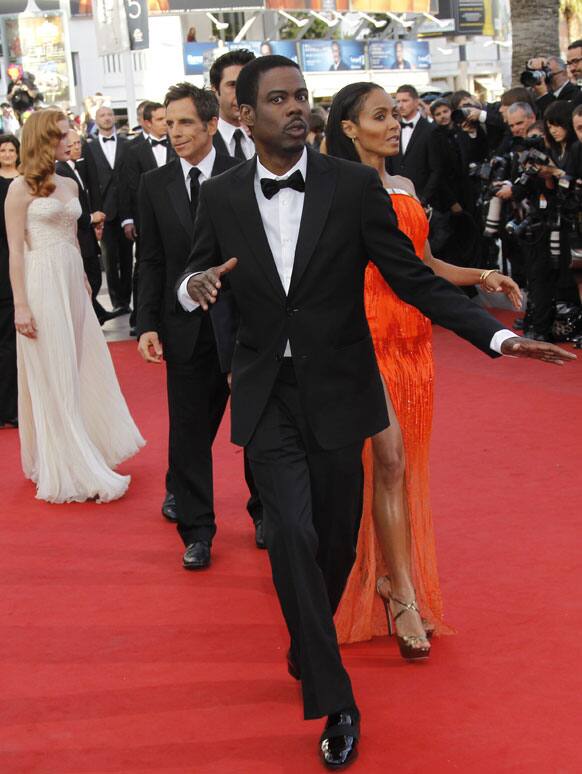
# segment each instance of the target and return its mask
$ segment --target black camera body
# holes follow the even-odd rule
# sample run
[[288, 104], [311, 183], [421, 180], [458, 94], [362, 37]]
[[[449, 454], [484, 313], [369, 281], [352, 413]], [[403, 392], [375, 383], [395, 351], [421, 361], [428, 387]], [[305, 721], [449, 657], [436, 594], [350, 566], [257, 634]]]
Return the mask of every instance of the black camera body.
[[526, 69], [520, 74], [520, 81], [523, 86], [527, 88], [538, 86], [545, 82], [549, 83], [552, 77], [552, 73], [548, 66], [546, 65], [541, 68], [532, 68], [530, 65], [531, 60], [526, 61]]
[[452, 111], [451, 115], [451, 119], [454, 124], [458, 126], [462, 126], [467, 120], [471, 112], [475, 109], [482, 109], [477, 105], [472, 105], [468, 106], [462, 107], [456, 109]]

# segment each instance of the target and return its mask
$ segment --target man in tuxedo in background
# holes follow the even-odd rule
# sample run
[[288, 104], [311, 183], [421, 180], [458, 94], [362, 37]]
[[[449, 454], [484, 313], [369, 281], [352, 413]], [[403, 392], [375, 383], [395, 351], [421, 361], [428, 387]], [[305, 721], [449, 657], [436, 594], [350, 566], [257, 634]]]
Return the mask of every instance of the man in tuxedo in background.
[[255, 59], [255, 55], [248, 50], [242, 49], [229, 52], [217, 58], [211, 67], [209, 74], [211, 86], [219, 101], [219, 109], [218, 130], [214, 136], [213, 143], [218, 153], [231, 156], [242, 162], [254, 156], [255, 152], [254, 144], [245, 127], [241, 123], [235, 92], [236, 82], [242, 68], [251, 61]]
[[[283, 56], [264, 56], [245, 66], [237, 81], [237, 98], [243, 120], [252, 130], [258, 157], [205, 183], [201, 188], [190, 262], [176, 289], [181, 304], [196, 315], [214, 305], [212, 314], [236, 318], [223, 326], [235, 330], [234, 341], [219, 342], [219, 348], [232, 353], [232, 440], [247, 449], [265, 512], [265, 535], [276, 589], [291, 637], [289, 671], [302, 681], [305, 718], [329, 717], [319, 745], [323, 761], [331, 769], [340, 768], [355, 759], [360, 718], [348, 676], [342, 664], [333, 618], [354, 559], [357, 528], [361, 513], [363, 440], [388, 426], [386, 402], [364, 309], [364, 275], [369, 260], [374, 261], [392, 290], [436, 322], [450, 328], [492, 357], [502, 352], [559, 361], [573, 358], [558, 347], [518, 338], [451, 285], [435, 275], [415, 254], [410, 240], [399, 231], [390, 200], [375, 171], [369, 167], [332, 158], [305, 148], [310, 112], [308, 93], [299, 66]], [[286, 761], [287, 752], [283, 745], [279, 760]]]
[[143, 142], [131, 141], [124, 158], [120, 184], [120, 213], [121, 224], [126, 238], [135, 245], [135, 261], [133, 273], [133, 308], [130, 317], [130, 335], [135, 335], [135, 330], [139, 276], [139, 263], [140, 256], [139, 233], [138, 192], [141, 176], [146, 172], [164, 165], [174, 155], [167, 138], [166, 117], [166, 109], [162, 104], [149, 101], [144, 104], [142, 114]]
[[130, 140], [131, 145], [143, 143], [147, 137], [147, 132], [144, 126], [144, 109], [150, 100], [142, 100], [137, 106], [136, 110], [137, 126], [133, 127], [134, 136]]
[[[81, 157], [82, 149], [82, 143], [81, 138], [75, 130], [69, 130], [70, 160], [56, 162], [56, 171], [59, 175], [73, 179], [77, 184], [79, 191], [79, 199], [82, 209], [82, 213], [78, 220], [77, 235], [85, 272], [91, 288], [93, 308], [101, 325], [115, 317], [115, 313], [106, 311], [97, 299], [102, 283], [102, 274], [100, 260], [100, 251], [96, 233], [101, 233], [105, 220], [105, 214], [98, 209], [98, 191], [91, 196], [89, 189], [89, 176], [86, 165], [93, 163]], [[95, 171], [91, 177], [95, 178]]]
[[102, 207], [106, 217], [101, 244], [105, 266], [108, 289], [114, 311], [120, 314], [129, 313], [132, 288], [132, 269], [133, 257], [132, 244], [127, 240], [121, 227], [119, 186], [120, 172], [129, 141], [115, 132], [115, 121], [112, 109], [108, 107], [100, 107], [96, 114], [97, 135], [87, 143], [87, 158], [90, 157], [95, 166]]
[[[171, 87], [166, 97], [168, 132], [177, 156], [164, 166], [143, 175], [139, 193], [140, 235], [140, 291], [138, 299], [138, 315], [139, 351], [147, 362], [157, 363], [166, 360], [170, 428], [169, 441], [169, 466], [166, 478], [166, 491], [175, 495], [174, 510], [180, 535], [186, 547], [183, 562], [185, 569], [196, 569], [208, 566], [211, 558], [211, 545], [216, 529], [213, 501], [212, 445], [224, 413], [229, 393], [227, 375], [221, 371], [211, 319], [203, 314], [188, 315], [175, 301], [174, 287], [188, 260], [200, 183], [239, 164], [227, 155], [218, 154], [211, 141], [217, 129], [218, 103], [215, 94], [186, 83]], [[263, 548], [262, 512], [256, 495], [252, 501], [256, 542]], [[168, 517], [168, 495], [161, 510]]]

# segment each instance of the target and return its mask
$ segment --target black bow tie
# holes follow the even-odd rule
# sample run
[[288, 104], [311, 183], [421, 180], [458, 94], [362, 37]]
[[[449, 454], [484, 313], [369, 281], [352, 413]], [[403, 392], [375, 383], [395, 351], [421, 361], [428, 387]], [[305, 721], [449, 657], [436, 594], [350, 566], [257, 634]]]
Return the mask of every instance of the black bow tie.
[[408, 128], [413, 129], [414, 127], [414, 123], [412, 122], [401, 122], [401, 128]]
[[105, 143], [109, 141], [114, 142], [116, 138], [114, 137], [116, 136], [112, 136], [110, 137], [102, 137], [103, 142]]
[[152, 138], [150, 138], [150, 140], [152, 148], [156, 148], [155, 147], [160, 145], [164, 147], [167, 147], [167, 139], [156, 140]]
[[267, 199], [271, 199], [281, 190], [285, 188], [291, 188], [300, 192], [305, 192], [305, 182], [301, 173], [298, 169], [289, 177], [285, 179], [277, 180], [269, 178], [261, 178], [260, 182], [262, 191], [264, 195]]

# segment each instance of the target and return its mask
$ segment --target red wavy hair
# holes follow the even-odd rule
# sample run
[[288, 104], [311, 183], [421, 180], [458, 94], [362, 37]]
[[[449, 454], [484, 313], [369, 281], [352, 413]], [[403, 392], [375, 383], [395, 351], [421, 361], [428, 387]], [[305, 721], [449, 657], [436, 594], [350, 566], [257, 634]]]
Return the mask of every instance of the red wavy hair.
[[50, 179], [55, 172], [55, 151], [61, 139], [62, 133], [58, 122], [68, 119], [62, 111], [55, 109], [44, 109], [32, 113], [23, 126], [20, 140], [21, 144], [20, 153], [21, 163], [20, 170], [34, 197], [48, 197], [55, 189], [55, 185]]

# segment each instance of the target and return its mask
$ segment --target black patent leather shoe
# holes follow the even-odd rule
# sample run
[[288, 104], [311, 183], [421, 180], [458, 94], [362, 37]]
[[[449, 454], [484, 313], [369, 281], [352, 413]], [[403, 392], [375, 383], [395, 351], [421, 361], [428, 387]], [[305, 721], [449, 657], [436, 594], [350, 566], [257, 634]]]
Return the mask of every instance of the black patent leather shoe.
[[188, 545], [183, 556], [183, 564], [184, 568], [190, 570], [201, 569], [209, 566], [211, 561], [211, 554], [210, 543], [206, 541], [197, 541]]
[[295, 679], [299, 681], [301, 678], [301, 674], [300, 669], [292, 654], [290, 648], [287, 652], [287, 667], [289, 675]]
[[162, 506], [161, 511], [163, 516], [169, 521], [175, 523], [178, 521], [177, 517], [175, 496], [170, 492], [166, 491], [166, 494]]
[[358, 752], [358, 742], [360, 734], [360, 718], [357, 710], [350, 708], [329, 716], [324, 730], [320, 740], [320, 752], [323, 763], [329, 769], [337, 770], [348, 766], [356, 759]]
[[263, 520], [257, 520], [255, 523], [255, 541], [257, 548], [262, 549], [266, 548], [264, 533], [264, 525]]

